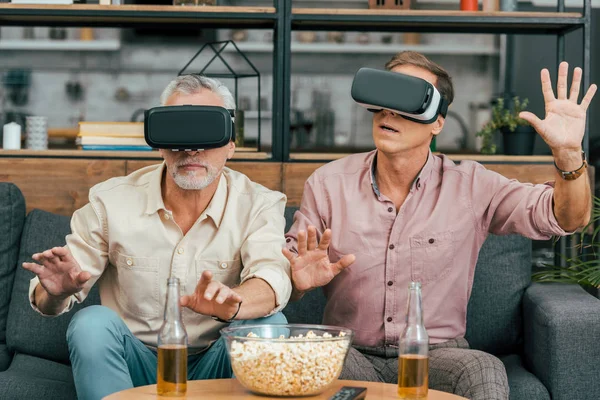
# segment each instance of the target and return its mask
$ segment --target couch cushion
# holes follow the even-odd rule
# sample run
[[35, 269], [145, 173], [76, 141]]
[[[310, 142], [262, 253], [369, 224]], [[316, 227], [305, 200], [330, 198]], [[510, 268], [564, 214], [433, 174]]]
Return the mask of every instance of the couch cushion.
[[[7, 345], [16, 352], [45, 358], [51, 360], [65, 363], [69, 362], [68, 350], [66, 342], [66, 331], [70, 320], [76, 311], [87, 305], [99, 304], [99, 297], [96, 284], [83, 304], [77, 304], [69, 313], [56, 317], [43, 317], [31, 308], [28, 298], [29, 283], [34, 274], [22, 268], [17, 268], [13, 288], [9, 312], [7, 331]], [[70, 231], [70, 218], [39, 210], [33, 210], [26, 219], [21, 240], [21, 246], [19, 254], [19, 265], [26, 261], [32, 262], [32, 254], [57, 246], [65, 245], [65, 237]]]
[[[22, 354], [16, 354], [10, 368], [6, 371], [0, 373], [0, 399], [59, 399], [63, 400], [76, 399], [76, 393], [71, 368], [65, 365], [44, 359]], [[3, 397], [3, 393], [10, 393], [9, 397]]]
[[11, 183], [2, 182], [0, 185], [0, 372], [8, 368], [11, 357], [6, 346], [6, 329], [9, 307], [18, 255], [20, 239], [25, 219], [26, 210], [24, 197], [18, 187]]
[[506, 369], [510, 392], [510, 400], [550, 400], [550, 395], [547, 389], [537, 377], [527, 370], [524, 367], [519, 356], [514, 354], [506, 356], [500, 358]]
[[518, 235], [501, 236], [489, 235], [480, 252], [475, 272], [472, 294], [468, 305], [466, 337], [472, 348], [485, 351], [496, 355], [513, 354], [519, 354], [522, 344], [522, 300], [524, 292], [531, 280], [531, 240]]

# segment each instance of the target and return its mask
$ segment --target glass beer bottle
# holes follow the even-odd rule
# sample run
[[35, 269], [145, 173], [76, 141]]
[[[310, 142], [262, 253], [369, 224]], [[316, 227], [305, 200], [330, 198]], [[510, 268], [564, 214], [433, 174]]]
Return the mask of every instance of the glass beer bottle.
[[167, 295], [164, 314], [164, 321], [158, 335], [158, 355], [157, 378], [157, 394], [165, 396], [185, 396], [187, 389], [187, 333], [181, 316], [181, 312], [179, 303], [180, 291], [179, 279], [170, 277], [167, 282]]
[[406, 326], [400, 338], [399, 345], [398, 392], [399, 398], [412, 399], [427, 398], [428, 394], [428, 379], [429, 367], [428, 363], [429, 339], [423, 322], [421, 292], [421, 283], [412, 281], [409, 285], [409, 293], [406, 320]]

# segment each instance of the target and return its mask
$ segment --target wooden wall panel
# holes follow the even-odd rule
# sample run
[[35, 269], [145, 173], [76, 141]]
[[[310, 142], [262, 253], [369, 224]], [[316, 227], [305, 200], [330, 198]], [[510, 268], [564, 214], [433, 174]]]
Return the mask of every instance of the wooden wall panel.
[[[19, 158], [0, 158], [0, 181], [14, 182], [24, 193], [27, 204], [27, 211], [36, 208], [64, 215], [71, 215], [73, 211], [86, 204], [89, 188], [95, 184], [115, 176], [123, 176], [146, 166], [156, 164], [160, 160], [130, 160], [82, 159]], [[288, 163], [239, 161], [229, 161], [226, 166], [245, 174], [252, 180], [274, 190], [281, 191], [287, 195], [289, 206], [299, 206], [301, 201], [306, 179], [325, 162]], [[553, 164], [512, 164], [490, 163], [484, 166], [509, 178], [513, 178], [522, 182], [541, 183], [555, 179]], [[594, 169], [590, 167], [589, 172], [593, 186]]]
[[87, 203], [89, 188], [98, 183], [115, 176], [125, 175], [125, 160], [105, 160], [65, 159], [61, 160], [38, 158], [0, 158], [0, 181], [11, 182], [17, 185], [23, 193], [26, 199], [27, 213], [35, 208], [63, 215], [71, 215], [74, 211]]
[[308, 178], [316, 169], [325, 164], [316, 162], [314, 163], [285, 163], [283, 166], [283, 188], [282, 188], [288, 199], [288, 206], [299, 206], [301, 201], [305, 183]]
[[[230, 168], [246, 175], [253, 181], [265, 186], [270, 189], [281, 191], [282, 189], [282, 164], [277, 162], [242, 162], [230, 161], [225, 165]], [[128, 174], [146, 166], [158, 164], [156, 161], [146, 160], [127, 160], [126, 170]]]

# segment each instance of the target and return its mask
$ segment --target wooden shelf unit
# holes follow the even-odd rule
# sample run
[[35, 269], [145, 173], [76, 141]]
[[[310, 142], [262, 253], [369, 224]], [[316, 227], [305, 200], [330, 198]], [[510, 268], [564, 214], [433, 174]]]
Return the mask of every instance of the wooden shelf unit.
[[292, 13], [292, 30], [303, 30], [401, 31], [424, 32], [496, 33], [565, 33], [582, 25], [585, 21], [581, 13], [551, 12], [481, 12], [446, 10], [376, 10], [338, 9], [304, 8], [293, 8]]
[[231, 27], [262, 28], [273, 28], [277, 17], [276, 9], [272, 7], [242, 7], [208, 6], [203, 7], [189, 6], [107, 5], [82, 4], [66, 5], [19, 5], [2, 3], [0, 7], [0, 25], [11, 25], [24, 26], [35, 25], [58, 26], [91, 26], [114, 27], [130, 27], [166, 25], [189, 26], [208, 28], [227, 28]]

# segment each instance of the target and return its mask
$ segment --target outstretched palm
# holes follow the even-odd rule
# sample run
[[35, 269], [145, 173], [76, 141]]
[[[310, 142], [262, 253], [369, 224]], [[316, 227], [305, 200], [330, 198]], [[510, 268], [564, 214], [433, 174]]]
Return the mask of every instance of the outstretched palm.
[[91, 277], [90, 273], [82, 270], [77, 262], [70, 252], [65, 247], [56, 247], [40, 253], [33, 254], [32, 258], [41, 264], [23, 262], [23, 267], [37, 275], [42, 286], [50, 295], [60, 297], [67, 297], [72, 294], [79, 292]]
[[542, 91], [545, 103], [545, 119], [541, 120], [530, 112], [521, 112], [519, 116], [529, 122], [536, 130], [552, 150], [573, 149], [579, 149], [585, 132], [586, 111], [596, 91], [596, 85], [591, 85], [580, 104], [577, 103], [580, 89], [582, 73], [581, 68], [575, 68], [569, 97], [567, 97], [567, 84], [568, 66], [567, 62], [562, 62], [559, 67], [557, 86], [557, 97], [555, 98], [548, 69], [541, 70]]
[[283, 253], [290, 262], [291, 266], [292, 280], [295, 290], [302, 292], [326, 285], [339, 273], [354, 262], [355, 258], [352, 254], [346, 255], [335, 263], [331, 263], [329, 257], [327, 250], [331, 240], [331, 230], [327, 229], [323, 234], [320, 243], [317, 244], [316, 229], [312, 226], [308, 226], [308, 241], [305, 231], [298, 231], [298, 254], [297, 256], [287, 249], [283, 249]]

